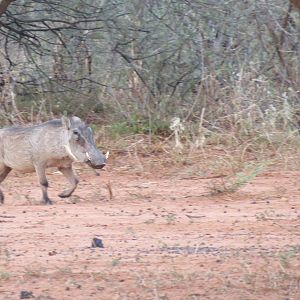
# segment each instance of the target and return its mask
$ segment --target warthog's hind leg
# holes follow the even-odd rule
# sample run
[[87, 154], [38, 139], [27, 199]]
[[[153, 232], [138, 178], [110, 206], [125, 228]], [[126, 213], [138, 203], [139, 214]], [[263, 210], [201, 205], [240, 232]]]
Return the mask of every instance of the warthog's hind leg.
[[49, 205], [53, 204], [51, 200], [49, 199], [47, 191], [48, 187], [48, 181], [46, 177], [45, 171], [45, 167], [40, 165], [38, 165], [34, 167], [38, 176], [40, 187], [41, 185], [42, 193], [42, 199], [44, 203]]
[[64, 190], [63, 192], [58, 195], [59, 197], [64, 198], [71, 196], [77, 186], [79, 181], [78, 180], [76, 177], [72, 168], [72, 166], [68, 166], [70, 167], [59, 167], [58, 170], [63, 173], [63, 174], [68, 180], [71, 184], [71, 188], [69, 189]]
[[[11, 168], [4, 165], [3, 165], [1, 166], [0, 167], [0, 183], [5, 179], [11, 170]], [[2, 191], [0, 189], [0, 204], [3, 204], [4, 202], [4, 195]]]

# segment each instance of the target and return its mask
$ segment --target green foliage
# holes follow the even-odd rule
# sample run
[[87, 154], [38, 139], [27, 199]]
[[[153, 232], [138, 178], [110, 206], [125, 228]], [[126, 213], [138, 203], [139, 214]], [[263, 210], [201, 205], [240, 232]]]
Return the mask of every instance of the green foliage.
[[243, 171], [241, 172], [236, 173], [234, 177], [229, 178], [230, 188], [230, 190], [234, 192], [245, 185], [250, 182], [254, 179], [265, 170], [266, 165], [264, 164], [260, 164], [256, 165], [247, 165]]
[[124, 135], [139, 134], [164, 135], [170, 134], [169, 124], [165, 121], [158, 119], [154, 119], [146, 118], [140, 115], [136, 114], [132, 114], [130, 118], [127, 121], [115, 122], [109, 127], [109, 131], [111, 135], [115, 137]]
[[248, 183], [254, 180], [257, 176], [263, 172], [268, 164], [268, 163], [264, 162], [263, 163], [246, 165], [243, 170], [243, 171], [235, 173], [235, 174], [227, 177], [219, 182], [213, 182], [210, 187], [211, 192], [212, 194], [229, 193], [235, 192], [242, 187]]
[[173, 224], [175, 223], [176, 219], [176, 215], [172, 213], [168, 213], [168, 214], [166, 217], [165, 215], [165, 219], [168, 225]]
[[[76, 115], [85, 119], [91, 113], [103, 114], [104, 110], [103, 104], [98, 100], [94, 92], [89, 93], [87, 89], [82, 89], [80, 93], [77, 89], [70, 89], [72, 85], [66, 85], [62, 86], [54, 83], [48, 86], [49, 92], [47, 93], [26, 87], [26, 90], [18, 89], [19, 93], [16, 98], [16, 102], [19, 109], [25, 116], [25, 112], [47, 118], [47, 116], [52, 115], [59, 116], [63, 113], [70, 115]], [[29, 94], [25, 94], [25, 91], [29, 92]]]
[[282, 267], [285, 268], [289, 268], [291, 267], [290, 260], [295, 257], [299, 256], [300, 250], [300, 245], [295, 245], [297, 246], [291, 246], [290, 245], [289, 250], [279, 252], [278, 255], [279, 260]]
[[116, 267], [117, 266], [121, 263], [121, 259], [123, 258], [119, 257], [117, 258], [113, 258], [111, 263], [112, 267]]
[[[273, 1], [205, 1], [93, 1], [89, 0], [82, 2], [74, 0], [61, 3], [53, 0], [38, 2], [30, 0], [23, 6], [14, 1], [9, 5], [9, 12], [2, 14], [2, 33], [0, 40], [5, 50], [0, 53], [0, 87], [3, 97], [0, 109], [0, 122], [6, 123], [11, 114], [13, 120], [21, 117], [26, 120], [47, 119], [51, 116], [60, 115], [64, 112], [88, 118], [92, 115], [96, 122], [104, 117], [111, 126], [111, 134], [117, 136], [130, 134], [169, 135], [169, 119], [178, 117], [197, 126], [201, 119], [202, 135], [198, 140], [198, 144], [204, 141], [206, 132], [226, 133], [228, 138], [223, 142], [239, 141], [246, 138], [262, 137], [272, 144], [272, 135], [277, 130], [288, 131], [298, 129], [299, 80], [300, 76], [299, 19], [297, 13], [288, 1], [279, 0]], [[194, 132], [183, 132], [187, 138]], [[11, 77], [4, 80], [5, 73]]]
[[5, 271], [1, 271], [0, 269], [0, 282], [1, 280], [5, 281], [3, 280], [8, 280], [12, 275], [12, 273]]

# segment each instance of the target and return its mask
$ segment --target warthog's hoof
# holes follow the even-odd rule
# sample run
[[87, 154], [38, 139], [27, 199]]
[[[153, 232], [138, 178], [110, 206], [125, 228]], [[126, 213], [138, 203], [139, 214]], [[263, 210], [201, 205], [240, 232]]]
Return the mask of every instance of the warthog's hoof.
[[73, 191], [72, 189], [72, 191], [66, 190], [57, 195], [61, 198], [65, 198], [70, 197]]
[[49, 199], [48, 198], [45, 202], [44, 200], [44, 204], [47, 205], [53, 205], [53, 201]]

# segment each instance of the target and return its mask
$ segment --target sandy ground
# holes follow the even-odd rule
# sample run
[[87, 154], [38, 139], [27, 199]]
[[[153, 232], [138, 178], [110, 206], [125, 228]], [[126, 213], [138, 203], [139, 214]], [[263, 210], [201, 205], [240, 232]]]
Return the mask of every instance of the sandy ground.
[[[62, 175], [51, 171], [48, 177], [50, 184], [49, 194], [55, 204], [51, 206], [39, 205], [40, 191], [34, 174], [22, 175], [12, 173], [2, 185], [6, 196], [6, 203], [0, 207], [0, 299], [83, 299], [188, 299], [192, 300], [209, 299], [270, 299], [295, 300], [300, 299], [300, 172], [265, 172], [235, 193], [213, 194], [216, 178], [206, 179], [195, 176], [178, 176], [174, 173], [166, 175], [163, 170], [143, 175], [111, 168], [96, 177], [92, 170], [78, 169], [81, 182], [73, 196], [65, 201], [56, 196], [65, 187], [66, 182]], [[102, 239], [104, 248], [92, 247], [93, 238]]]

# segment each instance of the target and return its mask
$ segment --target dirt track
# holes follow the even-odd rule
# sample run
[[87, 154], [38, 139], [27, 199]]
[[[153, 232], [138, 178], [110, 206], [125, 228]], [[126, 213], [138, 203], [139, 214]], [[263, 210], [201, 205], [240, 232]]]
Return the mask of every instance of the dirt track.
[[[34, 175], [19, 176], [13, 173], [2, 185], [6, 196], [6, 204], [0, 207], [0, 299], [20, 299], [21, 292], [40, 300], [60, 299], [192, 299], [242, 299], [300, 299], [300, 172], [274, 172], [264, 173], [236, 193], [231, 194], [211, 195], [211, 183], [216, 179], [181, 178], [175, 175], [149, 174], [145, 177], [117, 171], [102, 172], [100, 177], [94, 175], [90, 169], [80, 172], [81, 182], [74, 196], [66, 202], [55, 195], [67, 184], [61, 174], [49, 174], [50, 196], [56, 203], [52, 206], [43, 206], [34, 204], [41, 194]], [[105, 248], [92, 248], [91, 244], [94, 237], [102, 239]], [[110, 186], [114, 197], [109, 199]]]

